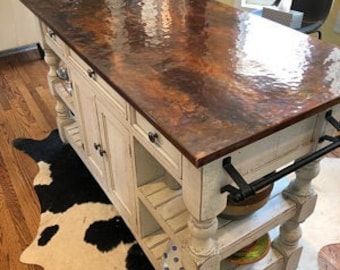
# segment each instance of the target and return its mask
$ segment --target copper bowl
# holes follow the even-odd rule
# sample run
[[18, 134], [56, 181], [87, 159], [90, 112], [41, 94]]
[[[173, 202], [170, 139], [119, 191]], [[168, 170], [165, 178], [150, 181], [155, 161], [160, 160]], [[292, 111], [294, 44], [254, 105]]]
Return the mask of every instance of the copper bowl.
[[226, 208], [224, 210], [220, 215], [223, 219], [224, 218], [232, 220], [236, 220], [241, 219], [255, 212], [265, 205], [269, 199], [271, 193], [273, 189], [274, 184], [272, 184], [258, 191], [255, 195], [248, 198], [243, 201], [236, 203], [231, 200], [228, 196], [227, 204]]

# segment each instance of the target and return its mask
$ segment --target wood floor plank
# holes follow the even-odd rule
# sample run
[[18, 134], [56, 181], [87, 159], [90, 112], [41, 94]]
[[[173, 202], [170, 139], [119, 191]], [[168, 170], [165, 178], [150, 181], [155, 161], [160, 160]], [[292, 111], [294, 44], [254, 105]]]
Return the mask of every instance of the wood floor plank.
[[1, 109], [6, 111], [11, 109], [9, 101], [7, 97], [4, 93], [7, 93], [8, 91], [9, 86], [7, 82], [7, 81], [2, 73], [0, 73], [0, 87], [1, 91], [0, 96], [0, 103]]
[[0, 269], [19, 270], [36, 270], [42, 268], [32, 265], [26, 265], [19, 262], [20, 253], [29, 245], [36, 233], [40, 217], [40, 211], [38, 201], [33, 188], [33, 179], [37, 172], [37, 165], [27, 156], [13, 148], [11, 144], [12, 140], [18, 137], [26, 137], [43, 138], [56, 126], [54, 118], [54, 101], [49, 92], [46, 79], [47, 71], [47, 66], [40, 60], [37, 52], [31, 52], [23, 54], [14, 55], [0, 59], [0, 106], [0, 231]]

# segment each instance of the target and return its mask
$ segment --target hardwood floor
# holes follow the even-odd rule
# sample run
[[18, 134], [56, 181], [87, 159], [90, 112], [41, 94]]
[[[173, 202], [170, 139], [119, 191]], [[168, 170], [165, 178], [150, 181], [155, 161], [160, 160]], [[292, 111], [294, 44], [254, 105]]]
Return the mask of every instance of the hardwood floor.
[[39, 59], [39, 54], [34, 51], [0, 58], [0, 266], [0, 270], [25, 269], [42, 269], [38, 267], [25, 265], [19, 262], [19, 257], [23, 249], [28, 246], [35, 236], [39, 221], [40, 212], [38, 200], [32, 186], [33, 179], [37, 172], [37, 167], [34, 161], [11, 146], [11, 140], [20, 137], [26, 137], [43, 138], [56, 127], [54, 109], [54, 102], [49, 92], [46, 79], [47, 67], [43, 61]]
[[[19, 262], [19, 257], [23, 249], [28, 246], [35, 236], [39, 221], [39, 206], [37, 198], [32, 186], [33, 179], [37, 172], [37, 167], [34, 161], [11, 146], [11, 140], [20, 137], [31, 137], [39, 139], [48, 135], [50, 131], [56, 127], [54, 108], [54, 102], [49, 92], [46, 79], [47, 67], [36, 51], [32, 51], [15, 55], [0, 58], [0, 270], [40, 269], [39, 267], [25, 265]], [[329, 155], [333, 157], [340, 157], [340, 150]]]

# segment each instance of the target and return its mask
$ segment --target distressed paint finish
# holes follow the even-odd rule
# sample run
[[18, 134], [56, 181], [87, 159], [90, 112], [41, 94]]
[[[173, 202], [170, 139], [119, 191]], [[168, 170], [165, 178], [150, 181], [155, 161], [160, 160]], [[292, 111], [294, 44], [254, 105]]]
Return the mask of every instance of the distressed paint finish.
[[25, 4], [49, 26], [95, 70], [153, 124], [197, 167], [205, 164], [340, 102], [340, 49], [321, 42], [282, 26], [211, 0], [74, 0], [21, 0]]

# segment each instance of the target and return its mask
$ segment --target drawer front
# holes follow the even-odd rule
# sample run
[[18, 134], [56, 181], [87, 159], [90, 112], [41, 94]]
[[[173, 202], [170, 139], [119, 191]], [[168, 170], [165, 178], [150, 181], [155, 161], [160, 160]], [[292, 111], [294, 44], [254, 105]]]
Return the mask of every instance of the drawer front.
[[65, 59], [65, 48], [66, 48], [65, 44], [54, 32], [54, 31], [47, 27], [45, 27], [45, 32], [44, 37], [45, 35], [45, 40], [48, 45], [60, 58]]
[[[274, 171], [287, 165], [295, 160], [315, 151], [315, 142], [324, 134], [332, 135], [336, 132], [335, 128], [328, 123], [325, 119], [325, 112], [312, 116], [291, 126], [254, 143], [244, 147], [219, 159], [204, 166], [203, 169], [206, 174], [206, 177], [210, 177], [221, 183], [221, 187], [227, 184], [235, 184], [234, 182], [223, 168], [222, 165], [224, 158], [231, 157], [232, 163], [239, 172], [245, 179], [249, 183]], [[332, 107], [334, 117], [339, 120], [340, 114], [340, 105]], [[318, 144], [317, 147], [323, 147], [330, 143], [326, 142], [323, 144]]]
[[[182, 156], [180, 152], [155, 128], [140, 114], [133, 109], [133, 118], [132, 116], [133, 125], [136, 136], [152, 155], [154, 155], [159, 162], [163, 165], [166, 170], [176, 178], [180, 180], [182, 176]], [[149, 134], [156, 135], [150, 139]]]
[[108, 84], [99, 76], [93, 72], [93, 71], [73, 50], [69, 49], [68, 52], [68, 59], [71, 65], [81, 73], [84, 77], [88, 79], [95, 89], [99, 90], [98, 94], [103, 96], [103, 98], [110, 100], [110, 101], [118, 113], [121, 114], [124, 119], [127, 119], [127, 107], [128, 109], [127, 103], [124, 98], [123, 98]]

